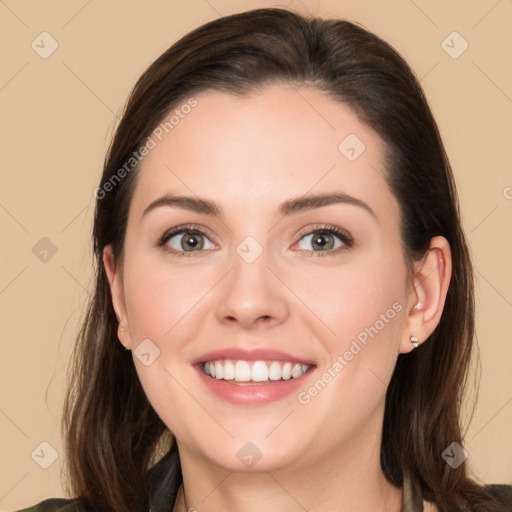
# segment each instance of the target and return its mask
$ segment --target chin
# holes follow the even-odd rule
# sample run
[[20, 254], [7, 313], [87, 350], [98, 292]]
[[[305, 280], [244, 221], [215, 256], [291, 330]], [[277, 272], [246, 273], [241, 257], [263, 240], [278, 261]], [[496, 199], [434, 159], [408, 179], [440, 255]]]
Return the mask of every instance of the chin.
[[204, 457], [223, 470], [235, 473], [261, 473], [283, 471], [296, 466], [299, 455], [297, 452], [297, 445], [294, 447], [279, 448], [271, 444], [264, 447], [260, 446], [257, 442], [245, 441], [247, 442], [234, 442], [226, 445], [224, 448], [218, 447], [213, 451], [210, 446], [204, 453]]

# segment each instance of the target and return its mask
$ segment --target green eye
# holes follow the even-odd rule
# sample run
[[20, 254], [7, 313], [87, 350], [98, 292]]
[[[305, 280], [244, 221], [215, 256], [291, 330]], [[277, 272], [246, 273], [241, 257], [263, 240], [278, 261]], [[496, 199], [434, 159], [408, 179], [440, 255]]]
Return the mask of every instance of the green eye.
[[190, 256], [195, 252], [199, 252], [204, 249], [209, 249], [214, 248], [214, 244], [209, 240], [205, 233], [193, 226], [179, 226], [168, 231], [161, 237], [157, 244], [160, 247], [162, 247], [177, 256]]
[[336, 253], [340, 250], [352, 247], [354, 244], [353, 238], [349, 233], [334, 226], [314, 228], [315, 229], [303, 235], [298, 243], [301, 250], [311, 252], [316, 256], [322, 256], [328, 254]]

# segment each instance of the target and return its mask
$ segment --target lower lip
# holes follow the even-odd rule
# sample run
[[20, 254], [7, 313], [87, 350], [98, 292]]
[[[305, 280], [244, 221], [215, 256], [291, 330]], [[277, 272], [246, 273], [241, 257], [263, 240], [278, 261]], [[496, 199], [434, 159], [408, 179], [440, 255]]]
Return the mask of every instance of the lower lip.
[[225, 401], [238, 405], [264, 405], [281, 399], [292, 394], [305, 384], [305, 380], [309, 377], [314, 370], [312, 366], [306, 373], [299, 377], [287, 380], [271, 381], [260, 383], [235, 383], [226, 380], [213, 378], [207, 375], [203, 372], [202, 365], [195, 365], [200, 378], [211, 392]]

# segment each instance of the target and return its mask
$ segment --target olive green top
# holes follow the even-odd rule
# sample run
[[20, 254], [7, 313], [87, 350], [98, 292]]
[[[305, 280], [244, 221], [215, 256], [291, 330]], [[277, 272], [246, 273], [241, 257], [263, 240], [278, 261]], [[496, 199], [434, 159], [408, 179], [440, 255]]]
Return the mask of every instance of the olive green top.
[[[87, 512], [87, 508], [79, 507], [70, 499], [52, 498], [41, 502], [31, 507], [16, 512]], [[491, 494], [498, 498], [502, 505], [496, 512], [512, 512], [512, 486], [506, 485], [499, 485], [495, 484], [487, 487]], [[409, 486], [404, 485], [404, 504], [401, 512], [424, 512], [423, 501], [419, 496], [413, 494]]]

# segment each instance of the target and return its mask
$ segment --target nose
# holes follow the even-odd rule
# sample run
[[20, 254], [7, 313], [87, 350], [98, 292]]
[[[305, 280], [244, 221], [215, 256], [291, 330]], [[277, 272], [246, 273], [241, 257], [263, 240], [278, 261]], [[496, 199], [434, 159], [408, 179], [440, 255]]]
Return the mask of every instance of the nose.
[[244, 329], [252, 330], [265, 327], [273, 327], [285, 322], [290, 312], [286, 288], [277, 276], [275, 270], [270, 268], [268, 259], [265, 250], [256, 260], [250, 263], [245, 261], [236, 251], [232, 259], [232, 269], [220, 284], [219, 294], [216, 306], [216, 317], [219, 322], [228, 325], [237, 325]]

